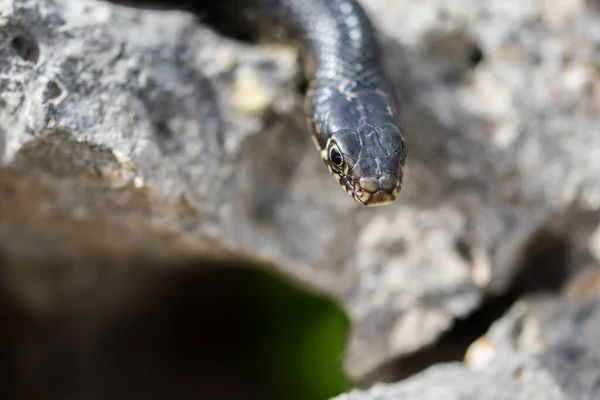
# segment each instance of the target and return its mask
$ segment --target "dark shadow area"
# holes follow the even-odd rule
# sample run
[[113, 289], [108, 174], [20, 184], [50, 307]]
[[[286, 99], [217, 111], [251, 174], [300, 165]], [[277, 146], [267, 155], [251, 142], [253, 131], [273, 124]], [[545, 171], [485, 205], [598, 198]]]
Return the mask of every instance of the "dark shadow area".
[[[492, 324], [506, 313], [514, 303], [524, 296], [536, 293], [555, 293], [560, 291], [571, 274], [571, 244], [568, 237], [543, 229], [533, 235], [522, 252], [523, 256], [512, 281], [505, 293], [486, 298], [478, 309], [465, 318], [456, 320], [453, 327], [433, 345], [411, 354], [392, 361], [382, 366], [360, 382], [360, 387], [368, 387], [377, 381], [390, 382], [397, 382], [418, 373], [435, 364], [445, 362], [462, 361], [468, 347], [477, 339], [486, 333]], [[469, 253], [463, 242], [458, 250]]]
[[[43, 311], [16, 306], [15, 296], [4, 290], [0, 293], [0, 317], [3, 327], [0, 337], [0, 370], [2, 378], [0, 393], [2, 399], [54, 399], [58, 400], [121, 399], [276, 399], [319, 400], [334, 396], [346, 389], [339, 362], [344, 346], [348, 322], [342, 310], [331, 300], [306, 290], [263, 268], [247, 268], [247, 263], [209, 260], [166, 265], [159, 269], [152, 260], [109, 272], [112, 276], [94, 288], [54, 303]], [[117, 265], [106, 264], [100, 267], [109, 269]], [[126, 289], [110, 292], [120, 286]]]
[[201, 22], [209, 26], [221, 35], [234, 39], [248, 43], [255, 43], [259, 41], [260, 33], [246, 19], [241, 17], [242, 12], [240, 11], [239, 2], [235, 4], [231, 0], [227, 1], [191, 0], [107, 0], [112, 3], [131, 7], [159, 10], [178, 10], [191, 12], [195, 14]]
[[35, 328], [34, 322], [27, 315], [23, 307], [11, 297], [1, 281], [0, 283], [0, 399], [30, 399], [39, 398], [38, 389], [28, 377], [30, 376], [29, 365], [29, 354], [27, 350], [31, 342], [33, 332]]
[[428, 60], [429, 65], [435, 65], [438, 70], [437, 74], [443, 83], [452, 84], [458, 84], [466, 79], [470, 74], [473, 69], [483, 61], [484, 57], [482, 50], [474, 40], [465, 33], [461, 32], [434, 32], [427, 36], [424, 45], [424, 50], [423, 57]]
[[24, 60], [32, 63], [37, 64], [39, 60], [40, 54], [40, 50], [38, 45], [36, 41], [31, 37], [27, 35], [20, 35], [14, 37], [11, 42], [11, 46], [16, 53]]
[[[597, 13], [600, 12], [600, 0], [586, 0], [585, 3], [585, 5], [589, 10]], [[599, 385], [600, 387], [600, 382]]]

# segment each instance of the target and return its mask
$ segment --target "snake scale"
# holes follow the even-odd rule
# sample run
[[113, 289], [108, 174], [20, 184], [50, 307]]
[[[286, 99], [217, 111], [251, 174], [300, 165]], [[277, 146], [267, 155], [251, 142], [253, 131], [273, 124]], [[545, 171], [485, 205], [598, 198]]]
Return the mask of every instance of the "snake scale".
[[345, 191], [358, 202], [366, 206], [375, 206], [388, 204], [395, 200], [402, 186], [403, 170], [407, 154], [407, 148], [398, 119], [398, 107], [381, 65], [381, 51], [372, 23], [357, 0], [112, 0], [121, 3], [149, 4], [192, 10], [200, 15], [204, 13], [217, 16], [232, 24], [240, 23], [250, 27], [253, 31], [277, 39], [281, 38], [290, 39], [299, 44], [305, 57], [310, 82], [306, 95], [305, 110], [309, 128], [314, 142], [326, 166]]

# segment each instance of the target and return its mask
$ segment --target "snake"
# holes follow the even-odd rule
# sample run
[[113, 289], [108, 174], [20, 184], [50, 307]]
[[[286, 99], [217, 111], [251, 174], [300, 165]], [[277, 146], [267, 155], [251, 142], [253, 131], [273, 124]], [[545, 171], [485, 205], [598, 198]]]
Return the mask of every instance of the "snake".
[[[308, 129], [322, 160], [343, 189], [360, 204], [370, 207], [391, 204], [398, 196], [401, 189], [408, 150], [400, 123], [398, 102], [382, 67], [382, 51], [373, 23], [357, 0], [170, 0], [164, 4], [228, 18], [231, 23], [242, 23], [270, 39], [289, 40], [298, 44], [304, 59], [305, 70], [309, 83], [305, 96], [305, 111]], [[138, 0], [124, 0], [130, 3]], [[162, 0], [150, 0], [156, 3]]]

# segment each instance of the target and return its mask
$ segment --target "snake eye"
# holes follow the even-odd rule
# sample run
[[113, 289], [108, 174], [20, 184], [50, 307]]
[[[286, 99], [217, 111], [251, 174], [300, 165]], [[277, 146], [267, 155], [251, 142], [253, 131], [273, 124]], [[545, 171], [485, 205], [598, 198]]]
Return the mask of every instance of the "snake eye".
[[343, 158], [341, 153], [336, 145], [335, 144], [330, 148], [329, 153], [329, 158], [332, 165], [339, 168], [343, 165]]

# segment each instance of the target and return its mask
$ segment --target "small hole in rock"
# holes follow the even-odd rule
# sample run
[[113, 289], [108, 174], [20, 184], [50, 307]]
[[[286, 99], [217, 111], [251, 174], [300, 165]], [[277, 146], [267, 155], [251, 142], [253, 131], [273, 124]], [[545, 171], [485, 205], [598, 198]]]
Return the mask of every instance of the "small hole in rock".
[[473, 262], [473, 257], [470, 246], [469, 245], [465, 239], [460, 238], [456, 240], [455, 245], [456, 250], [461, 257], [466, 261], [470, 263]]
[[51, 100], [59, 97], [62, 93], [62, 91], [59, 85], [54, 81], [49, 81], [47, 84], [45, 89], [43, 93], [43, 97], [45, 101]]
[[298, 85], [298, 90], [300, 94], [304, 95], [307, 91], [309, 87], [309, 83], [310, 84], [308, 80], [304, 78], [303, 78], [299, 80]]
[[182, 150], [182, 144], [178, 140], [174, 133], [171, 129], [166, 121], [160, 120], [155, 123], [155, 127], [154, 134], [156, 143], [164, 154], [173, 154], [178, 152]]
[[164, 121], [160, 121], [155, 124], [155, 129], [156, 135], [164, 139], [171, 138], [173, 136], [171, 131], [169, 128], [168, 124]]
[[470, 63], [473, 68], [480, 64], [483, 59], [483, 53], [481, 49], [477, 46], [473, 45], [471, 49], [470, 50], [470, 55], [469, 57]]
[[425, 52], [428, 62], [436, 68], [438, 73], [445, 82], [452, 83], [457, 83], [463, 80], [467, 74], [483, 60], [483, 52], [472, 38], [463, 32], [454, 32], [438, 31], [428, 35], [424, 44]]
[[36, 63], [38, 62], [40, 53], [39, 48], [36, 42], [31, 38], [23, 36], [15, 36], [12, 41], [11, 44], [13, 48], [18, 54], [21, 58], [29, 62]]

